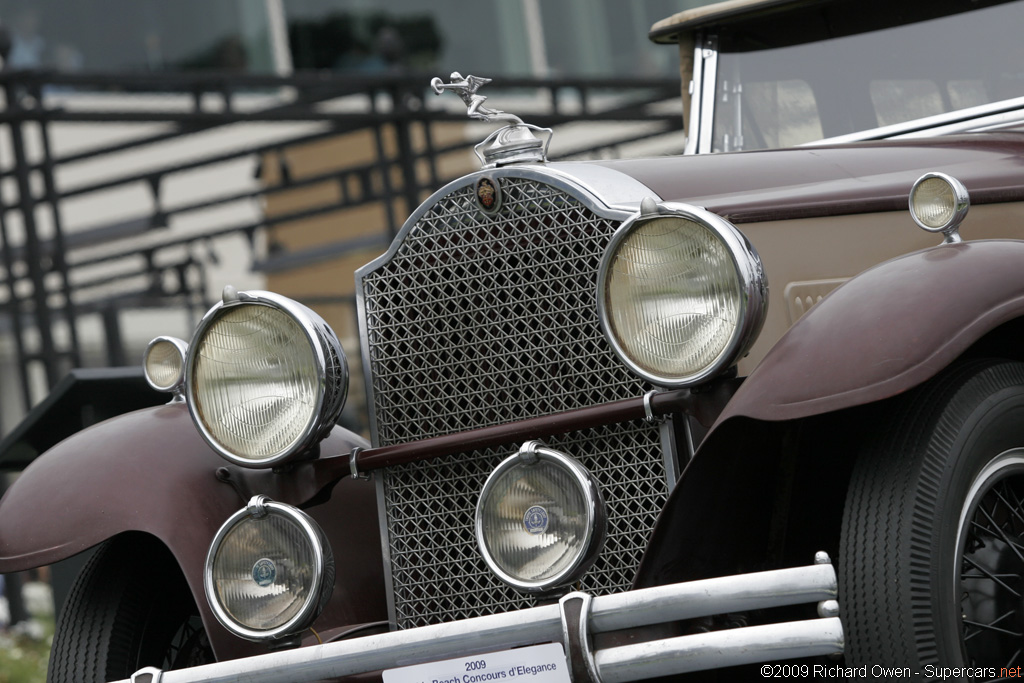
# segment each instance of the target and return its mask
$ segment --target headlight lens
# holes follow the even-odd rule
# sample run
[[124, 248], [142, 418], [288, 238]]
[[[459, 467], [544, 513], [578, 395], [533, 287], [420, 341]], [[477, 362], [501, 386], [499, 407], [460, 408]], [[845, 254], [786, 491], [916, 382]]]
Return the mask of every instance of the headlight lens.
[[313, 520], [296, 508], [272, 502], [259, 495], [248, 506], [231, 517], [217, 534], [207, 557], [205, 577], [207, 595], [214, 612], [223, 625], [237, 635], [252, 640], [266, 640], [301, 631], [308, 627], [321, 611], [333, 588], [335, 570], [333, 556], [321, 529]]
[[595, 481], [581, 465], [568, 456], [530, 441], [521, 451], [502, 462], [489, 477], [481, 493], [477, 509], [477, 536], [479, 549], [491, 570], [506, 583], [523, 590], [538, 591], [571, 582], [584, 573], [596, 557], [604, 541], [606, 518], [604, 504]]
[[152, 340], [145, 351], [143, 362], [144, 372], [147, 382], [155, 389], [159, 391], [173, 391], [179, 388], [183, 381], [185, 358], [187, 351], [187, 345], [184, 341], [171, 337], [162, 337]]
[[603, 261], [599, 281], [598, 297], [605, 333], [620, 356], [640, 376], [657, 385], [673, 387], [699, 383], [735, 362], [749, 347], [763, 323], [767, 287], [759, 257], [742, 235], [730, 223], [705, 211], [681, 205], [662, 209], [662, 215], [641, 216], [624, 224], [613, 237]]
[[940, 173], [928, 173], [917, 180], [911, 189], [909, 201], [911, 215], [919, 226], [930, 232], [944, 232], [948, 233], [956, 228], [964, 218], [969, 208], [969, 196], [963, 184], [953, 177]]
[[203, 436], [221, 455], [238, 464], [254, 467], [268, 466], [280, 463], [321, 439], [335, 422], [343, 406], [348, 384], [347, 363], [336, 336], [316, 314], [295, 302], [263, 291], [239, 295], [239, 300], [220, 304], [204, 317], [191, 344], [186, 379], [190, 411]]

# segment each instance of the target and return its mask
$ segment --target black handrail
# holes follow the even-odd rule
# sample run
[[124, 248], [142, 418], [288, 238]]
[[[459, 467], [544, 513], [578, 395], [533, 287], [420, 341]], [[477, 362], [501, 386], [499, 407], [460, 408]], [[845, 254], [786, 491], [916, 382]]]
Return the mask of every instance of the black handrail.
[[[342, 236], [333, 243], [305, 249], [250, 254], [252, 267], [270, 273], [303, 268], [356, 249], [385, 248], [412, 207], [450, 178], [437, 159], [467, 152], [478, 140], [439, 140], [437, 125], [466, 121], [465, 111], [429, 92], [430, 74], [367, 76], [303, 73], [285, 77], [232, 73], [64, 73], [41, 71], [0, 71], [0, 87], [7, 98], [0, 119], [12, 143], [11, 158], [0, 158], [0, 182], [8, 181], [7, 196], [0, 192], [0, 236], [2, 255], [0, 333], [12, 334], [17, 344], [23, 411], [42, 398], [31, 378], [41, 370], [49, 388], [83, 359], [77, 329], [82, 317], [103, 313], [108, 358], [124, 358], [117, 312], [130, 307], [175, 306], [199, 316], [209, 304], [205, 290], [206, 270], [221, 238], [244, 234], [252, 245], [266, 229], [291, 230], [303, 220], [365, 205], [380, 204], [387, 220], [375, 233]], [[654, 106], [679, 97], [676, 79], [550, 79], [508, 78], [495, 81], [487, 95], [500, 105], [512, 99], [524, 120], [547, 127], [584, 121], [645, 122], [641, 131], [627, 129], [579, 149], [553, 149], [552, 158], [607, 156], [636, 141], [680, 131], [683, 123], [677, 110]], [[294, 150], [323, 143], [336, 136], [362, 132], [372, 136], [372, 157], [299, 176], [292, 171], [288, 157]], [[175, 227], [184, 219], [200, 219], [234, 206], [254, 206], [267, 199], [318, 186], [334, 188], [332, 199], [252, 219], [212, 222], [201, 230], [183, 231]], [[166, 187], [180, 178], [253, 158], [261, 181], [250, 188], [212, 188], [204, 196], [169, 202]], [[151, 199], [150, 210], [93, 223], [64, 225], [76, 204], [141, 186]], [[192, 154], [164, 162], [136, 163], [172, 145], [216, 138], [256, 124], [275, 131], [232, 148], [198, 147]], [[97, 136], [95, 143], [67, 150], [52, 149], [53, 131], [85, 125], [128, 133]], [[309, 303], [347, 306], [355, 317], [352, 297], [325, 284], [323, 292], [307, 296]], [[105, 167], [105, 172], [71, 184], [67, 175], [92, 164]], [[118, 169], [119, 160], [132, 156], [134, 165]], [[674, 149], [681, 152], [684, 140], [678, 132]], [[277, 173], [260, 173], [274, 163]], [[351, 283], [350, 273], [336, 278]]]

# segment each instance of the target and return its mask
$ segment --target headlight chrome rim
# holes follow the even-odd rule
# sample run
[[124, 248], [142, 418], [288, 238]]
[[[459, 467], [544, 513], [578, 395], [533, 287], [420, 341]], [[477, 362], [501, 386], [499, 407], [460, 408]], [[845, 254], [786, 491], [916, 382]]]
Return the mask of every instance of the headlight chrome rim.
[[[246, 506], [236, 512], [221, 526], [210, 545], [204, 567], [204, 587], [208, 602], [215, 617], [228, 630], [239, 637], [252, 641], [270, 641], [301, 632], [310, 626], [323, 610], [333, 590], [333, 570], [328, 572], [328, 565], [333, 566], [333, 555], [325, 534], [316, 522], [305, 513], [295, 507], [273, 501], [261, 494], [252, 498]], [[214, 564], [218, 551], [226, 537], [241, 522], [251, 517], [263, 517], [271, 514], [281, 515], [301, 528], [313, 552], [313, 580], [308, 595], [297, 613], [281, 625], [272, 629], [253, 629], [238, 622], [219, 601], [214, 579]]]
[[[622, 362], [638, 376], [656, 386], [667, 388], [682, 388], [701, 384], [736, 364], [745, 355], [756, 340], [765, 321], [768, 303], [768, 283], [760, 257], [745, 235], [727, 220], [702, 208], [680, 203], [663, 203], [648, 207], [646, 199], [644, 209], [625, 221], [613, 234], [605, 250], [598, 270], [596, 298], [600, 324], [605, 337]], [[636, 227], [665, 218], [681, 218], [697, 224], [706, 229], [722, 243], [729, 255], [741, 290], [738, 322], [728, 342], [713, 362], [698, 371], [680, 376], [671, 376], [650, 371], [632, 359], [617, 337], [612, 321], [606, 294], [611, 268], [620, 247]]]
[[[947, 174], [939, 172], [931, 172], [923, 175], [915, 181], [909, 194], [909, 209], [912, 217], [916, 224], [927, 232], [944, 234], [947, 242], [953, 243], [961, 241], [957, 231], [969, 211], [970, 205], [969, 193], [961, 181]], [[918, 212], [915, 206], [918, 192], [926, 182], [937, 180], [945, 184], [953, 199], [953, 204], [950, 216], [947, 220], [939, 224], [930, 225]]]
[[[481, 490], [475, 514], [475, 531], [478, 548], [487, 566], [501, 581], [521, 591], [532, 593], [544, 592], [576, 581], [587, 571], [600, 553], [606, 537], [607, 515], [605, 505], [596, 480], [583, 466], [570, 456], [547, 447], [537, 441], [530, 441], [523, 444], [517, 453], [506, 458], [492, 471]], [[506, 572], [497, 562], [488, 548], [484, 530], [484, 504], [501, 477], [512, 469], [538, 461], [547, 461], [569, 472], [579, 487], [585, 501], [588, 519], [586, 540], [571, 562], [557, 574], [544, 580], [528, 581], [520, 579]]]
[[[168, 336], [158, 336], [149, 343], [143, 355], [143, 366], [145, 379], [151, 388], [163, 392], [181, 392], [184, 384], [186, 362], [188, 354], [188, 344], [180, 339]], [[149, 362], [150, 355], [159, 344], [170, 344], [178, 354], [180, 366], [176, 377], [173, 382], [163, 385], [156, 382], [149, 372]]]
[[[226, 288], [224, 300], [214, 305], [200, 321], [190, 343], [184, 370], [184, 389], [190, 415], [202, 437], [220, 456], [233, 463], [248, 468], [263, 468], [277, 466], [296, 457], [327, 436], [339, 416], [346, 401], [350, 378], [347, 359], [339, 342], [325, 321], [310, 309], [289, 298], [267, 291], [236, 292], [231, 288]], [[234, 307], [247, 305], [267, 306], [281, 311], [300, 327], [310, 346], [317, 376], [317, 390], [316, 403], [310, 419], [297, 438], [285, 447], [267, 457], [253, 458], [238, 455], [222, 445], [206, 425], [199, 412], [194, 375], [196, 361], [202, 338], [223, 312]], [[335, 395], [329, 395], [333, 385]]]

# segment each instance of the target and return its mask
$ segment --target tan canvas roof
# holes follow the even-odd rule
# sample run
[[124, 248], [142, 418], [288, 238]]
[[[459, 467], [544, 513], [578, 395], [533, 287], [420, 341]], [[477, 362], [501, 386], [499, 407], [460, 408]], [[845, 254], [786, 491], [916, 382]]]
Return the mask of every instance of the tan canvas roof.
[[727, 0], [727, 1], [686, 10], [673, 15], [654, 24], [649, 33], [650, 40], [660, 43], [679, 43], [679, 35], [688, 33], [697, 28], [716, 23], [721, 23], [740, 17], [746, 18], [766, 12], [774, 11], [800, 5], [807, 4], [813, 0]]

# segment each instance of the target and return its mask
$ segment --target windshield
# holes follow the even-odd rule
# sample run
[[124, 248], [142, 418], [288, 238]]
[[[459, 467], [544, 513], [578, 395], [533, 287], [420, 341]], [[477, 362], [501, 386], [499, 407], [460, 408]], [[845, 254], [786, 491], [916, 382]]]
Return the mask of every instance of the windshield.
[[1024, 22], [1024, 3], [1018, 2], [883, 30], [778, 48], [752, 50], [742, 35], [723, 35], [720, 41], [712, 151], [728, 151], [791, 146], [1024, 96], [1024, 43], [1019, 34]]

